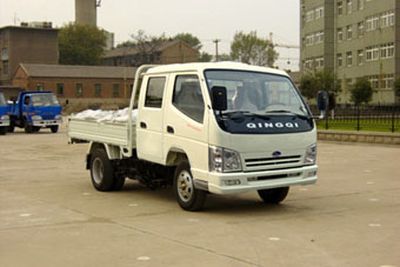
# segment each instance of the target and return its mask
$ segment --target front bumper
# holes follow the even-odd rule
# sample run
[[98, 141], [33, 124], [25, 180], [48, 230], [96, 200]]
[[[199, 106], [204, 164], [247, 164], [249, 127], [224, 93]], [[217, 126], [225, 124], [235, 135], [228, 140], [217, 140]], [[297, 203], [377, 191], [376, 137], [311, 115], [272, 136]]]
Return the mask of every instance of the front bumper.
[[10, 120], [0, 120], [0, 127], [6, 127], [10, 126]]
[[52, 126], [61, 125], [62, 121], [63, 120], [57, 120], [53, 119], [55, 120], [34, 120], [32, 121], [32, 125], [36, 127], [48, 127]]
[[[317, 180], [317, 173], [318, 165], [312, 165], [310, 166], [306, 166], [295, 168], [285, 169], [254, 172], [228, 173], [209, 173], [209, 180], [206, 184], [209, 192], [217, 194], [228, 194], [241, 193], [251, 191], [299, 185], [315, 184]], [[204, 181], [201, 182], [204, 186]]]

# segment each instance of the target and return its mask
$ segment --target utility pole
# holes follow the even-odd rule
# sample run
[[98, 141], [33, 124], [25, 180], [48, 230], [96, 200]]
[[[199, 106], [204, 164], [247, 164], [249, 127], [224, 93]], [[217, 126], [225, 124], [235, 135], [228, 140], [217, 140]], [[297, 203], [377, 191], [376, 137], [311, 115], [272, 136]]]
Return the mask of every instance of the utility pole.
[[216, 39], [212, 41], [214, 42], [216, 47], [216, 52], [215, 54], [216, 62], [220, 61], [219, 60], [218, 47], [218, 43], [222, 40], [218, 39]]

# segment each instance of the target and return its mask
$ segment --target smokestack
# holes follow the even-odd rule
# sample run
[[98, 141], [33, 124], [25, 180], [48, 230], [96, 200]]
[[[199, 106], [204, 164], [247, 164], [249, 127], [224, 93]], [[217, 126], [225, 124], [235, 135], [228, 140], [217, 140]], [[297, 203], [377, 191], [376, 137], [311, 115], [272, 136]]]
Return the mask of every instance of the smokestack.
[[97, 1], [95, 0], [75, 0], [75, 22], [78, 24], [86, 25], [97, 26]]

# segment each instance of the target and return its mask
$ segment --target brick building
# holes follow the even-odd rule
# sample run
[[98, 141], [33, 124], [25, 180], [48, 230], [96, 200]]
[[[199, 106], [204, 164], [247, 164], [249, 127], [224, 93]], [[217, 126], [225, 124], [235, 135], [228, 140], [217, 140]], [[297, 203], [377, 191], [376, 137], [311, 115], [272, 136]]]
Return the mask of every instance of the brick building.
[[11, 85], [12, 78], [20, 63], [30, 63], [53, 64], [57, 64], [59, 59], [58, 40], [58, 29], [53, 29], [51, 23], [45, 22], [40, 23], [23, 23], [21, 27], [11, 26], [0, 28], [0, 85]]
[[161, 64], [196, 62], [199, 58], [199, 52], [185, 42], [178, 40], [174, 40], [165, 42], [155, 47], [148, 47], [140, 49], [136, 47], [123, 47], [117, 48], [107, 51], [103, 57], [102, 62], [103, 65], [114, 66], [127, 66], [138, 67], [144, 63]]
[[130, 98], [131, 90], [134, 80], [135, 68], [129, 67], [93, 66], [49, 65], [51, 64], [20, 64], [13, 78], [13, 86], [20, 87], [29, 90], [49, 90], [54, 92], [58, 97], [61, 103], [65, 103], [67, 99], [70, 104], [79, 103], [89, 105], [100, 105], [106, 103], [110, 103], [119, 105], [126, 104]]

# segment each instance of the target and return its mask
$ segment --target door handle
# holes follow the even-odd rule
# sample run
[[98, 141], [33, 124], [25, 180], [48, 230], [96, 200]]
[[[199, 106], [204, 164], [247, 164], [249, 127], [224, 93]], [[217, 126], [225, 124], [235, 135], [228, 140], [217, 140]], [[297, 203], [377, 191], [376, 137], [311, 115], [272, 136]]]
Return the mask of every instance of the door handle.
[[167, 126], [167, 132], [171, 134], [174, 134], [174, 128], [171, 126]]
[[147, 124], [144, 122], [140, 122], [140, 127], [144, 129], [147, 129]]

